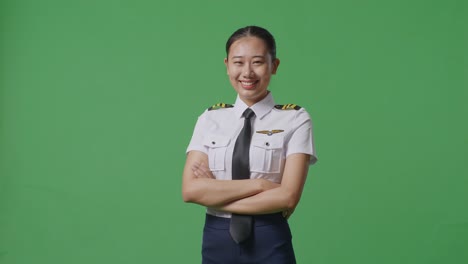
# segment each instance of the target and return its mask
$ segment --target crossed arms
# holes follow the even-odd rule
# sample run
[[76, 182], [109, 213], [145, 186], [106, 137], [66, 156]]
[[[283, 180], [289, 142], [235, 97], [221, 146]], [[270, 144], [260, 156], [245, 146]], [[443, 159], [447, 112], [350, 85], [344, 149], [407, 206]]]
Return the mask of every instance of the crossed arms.
[[182, 190], [183, 201], [187, 202], [194, 203], [232, 213], [243, 214], [264, 214], [280, 212], [287, 218], [292, 214], [300, 199], [308, 171], [310, 155], [297, 153], [289, 155], [286, 159], [284, 173], [280, 184], [264, 179], [228, 180], [216, 180], [207, 166], [208, 162], [208, 158], [205, 153], [198, 151], [190, 151], [187, 156], [183, 173]]

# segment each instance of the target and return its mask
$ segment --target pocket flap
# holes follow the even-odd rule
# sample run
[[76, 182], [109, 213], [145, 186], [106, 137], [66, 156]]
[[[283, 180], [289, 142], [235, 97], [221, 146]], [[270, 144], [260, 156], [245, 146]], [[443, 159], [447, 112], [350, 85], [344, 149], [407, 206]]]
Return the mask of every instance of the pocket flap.
[[206, 146], [210, 148], [216, 148], [229, 146], [228, 145], [230, 141], [230, 138], [228, 137], [216, 135], [209, 135], [204, 138], [203, 143]]
[[265, 149], [279, 149], [283, 148], [283, 137], [273, 137], [267, 136], [265, 137], [254, 137], [252, 140], [252, 145]]

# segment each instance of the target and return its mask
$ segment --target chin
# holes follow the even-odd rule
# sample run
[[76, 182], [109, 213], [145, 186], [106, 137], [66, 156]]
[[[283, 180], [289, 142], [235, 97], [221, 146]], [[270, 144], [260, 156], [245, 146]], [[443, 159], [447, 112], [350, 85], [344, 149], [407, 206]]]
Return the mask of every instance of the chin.
[[253, 103], [254, 103], [258, 102], [264, 98], [267, 94], [268, 93], [264, 92], [259, 93], [258, 91], [252, 90], [247, 90], [243, 89], [242, 91], [238, 92], [239, 96], [243, 101], [247, 103], [247, 101]]

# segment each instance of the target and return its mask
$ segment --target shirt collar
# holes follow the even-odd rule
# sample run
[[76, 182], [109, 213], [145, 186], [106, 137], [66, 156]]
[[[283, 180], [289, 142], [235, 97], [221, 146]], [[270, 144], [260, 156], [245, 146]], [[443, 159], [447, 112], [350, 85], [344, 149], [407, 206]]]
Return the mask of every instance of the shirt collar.
[[[260, 101], [249, 107], [253, 110], [257, 118], [261, 119], [268, 113], [273, 109], [274, 105], [275, 105], [274, 100], [270, 91], [269, 90], [267, 96]], [[240, 118], [245, 110], [249, 108], [240, 98], [238, 94], [236, 100], [234, 107], [235, 115], [239, 118]]]

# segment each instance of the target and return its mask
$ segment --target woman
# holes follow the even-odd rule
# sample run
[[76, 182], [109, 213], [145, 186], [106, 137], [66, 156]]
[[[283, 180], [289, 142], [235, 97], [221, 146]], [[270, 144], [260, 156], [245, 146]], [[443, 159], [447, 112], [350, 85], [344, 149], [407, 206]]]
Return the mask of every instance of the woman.
[[290, 264], [296, 262], [291, 240], [291, 235], [287, 221], [299, 202], [309, 166], [316, 161], [312, 138], [312, 124], [308, 113], [302, 108], [296, 105], [275, 105], [272, 95], [268, 88], [271, 76], [276, 74], [280, 62], [276, 55], [276, 47], [274, 38], [268, 31], [260, 27], [248, 26], [233, 33], [226, 43], [227, 56], [224, 60], [231, 85], [237, 93], [235, 104], [218, 104], [209, 108], [199, 117], [190, 143], [187, 150], [187, 157], [183, 175], [182, 191], [184, 201], [199, 204], [207, 207], [205, 226], [203, 236], [202, 255], [203, 263], [247, 263]]

